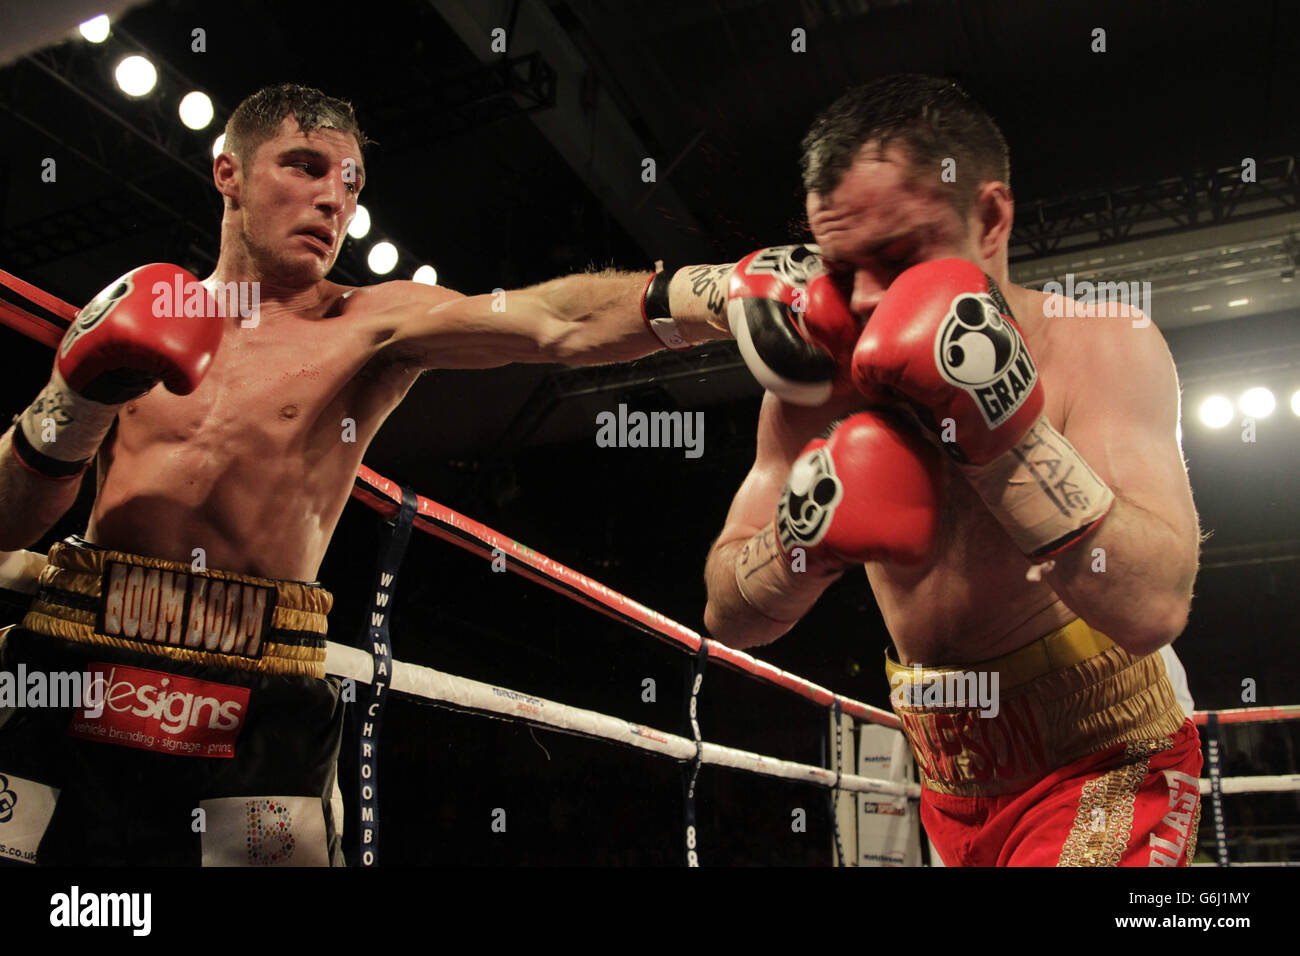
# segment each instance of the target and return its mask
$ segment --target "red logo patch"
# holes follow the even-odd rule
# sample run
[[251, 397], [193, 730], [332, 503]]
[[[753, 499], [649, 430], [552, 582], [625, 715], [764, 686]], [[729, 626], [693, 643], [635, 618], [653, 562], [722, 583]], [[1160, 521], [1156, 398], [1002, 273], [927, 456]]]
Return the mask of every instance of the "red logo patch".
[[245, 717], [250, 696], [249, 688], [199, 680], [140, 668], [96, 662], [88, 666], [93, 675], [94, 699], [103, 705], [77, 711], [66, 732], [73, 737], [179, 755], [224, 758], [235, 756], [235, 745]]

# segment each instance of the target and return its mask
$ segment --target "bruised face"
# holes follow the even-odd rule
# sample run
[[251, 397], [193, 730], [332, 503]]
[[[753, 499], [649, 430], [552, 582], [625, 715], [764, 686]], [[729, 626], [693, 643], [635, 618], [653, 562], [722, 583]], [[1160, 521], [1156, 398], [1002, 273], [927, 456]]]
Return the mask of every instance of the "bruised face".
[[902, 271], [923, 261], [955, 257], [979, 263], [977, 223], [963, 219], [940, 188], [930, 188], [923, 178], [912, 174], [906, 152], [894, 145], [881, 154], [869, 145], [859, 155], [829, 197], [810, 192], [806, 200], [810, 228], [828, 266], [849, 299], [851, 311], [861, 323], [869, 319], [885, 290]]
[[334, 264], [347, 229], [356, 211], [358, 196], [364, 184], [364, 169], [357, 140], [351, 135], [328, 127], [307, 133], [300, 130], [294, 117], [285, 117], [276, 136], [258, 146], [251, 161], [242, 166], [237, 203], [241, 216], [240, 238], [250, 258], [264, 276], [285, 282], [310, 283], [322, 280]]

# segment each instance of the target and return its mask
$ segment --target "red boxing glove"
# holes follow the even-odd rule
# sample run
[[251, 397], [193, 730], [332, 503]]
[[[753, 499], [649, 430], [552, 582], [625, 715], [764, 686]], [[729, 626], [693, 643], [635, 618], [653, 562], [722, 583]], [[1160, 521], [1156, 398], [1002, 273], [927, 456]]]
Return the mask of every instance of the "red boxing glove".
[[[184, 395], [194, 391], [211, 363], [222, 336], [224, 323], [206, 290], [191, 273], [175, 265], [155, 263], [132, 270], [113, 283], [81, 310], [60, 344], [56, 367], [70, 388], [82, 397], [105, 404], [120, 404], [149, 391], [160, 379], [171, 392]], [[202, 315], [176, 314], [176, 307], [192, 300], [199, 301]]]
[[942, 433], [945, 418], [953, 420], [953, 439], [944, 442], [957, 460], [982, 465], [1010, 449], [1041, 414], [1045, 401], [1035, 365], [999, 289], [978, 266], [960, 258], [927, 262], [907, 269], [889, 286], [862, 333], [852, 360], [852, 375], [861, 392], [874, 399], [900, 393], [934, 417], [927, 423]]
[[206, 290], [193, 275], [175, 265], [153, 264], [130, 271], [105, 289], [81, 310], [60, 344], [50, 382], [16, 424], [11, 447], [21, 463], [38, 474], [54, 478], [78, 478], [102, 442], [122, 404], [149, 391], [160, 379], [175, 394], [188, 394], [196, 388], [211, 363], [222, 336], [224, 321]]
[[730, 279], [727, 308], [728, 323], [745, 362], [761, 386], [790, 403], [809, 406], [821, 405], [834, 394], [852, 391], [849, 361], [861, 327], [849, 309], [849, 304], [826, 269], [817, 246], [807, 244], [766, 248], [753, 253], [738, 262]]
[[936, 450], [904, 422], [876, 411], [865, 411], [851, 415], [832, 426], [827, 436], [810, 442], [793, 465], [785, 487], [778, 501], [775, 528], [778, 546], [788, 560], [795, 548], [804, 548], [811, 566], [859, 564], [870, 561], [915, 565], [928, 555], [935, 538], [940, 499], [941, 463]]
[[1113, 493], [1043, 414], [1044, 394], [1034, 361], [998, 287], [977, 265], [959, 258], [926, 262], [906, 270], [889, 286], [863, 332], [853, 358], [853, 380], [868, 397], [904, 396], [944, 441], [945, 446], [962, 465], [960, 469], [1019, 547], [1032, 558], [1056, 554], [1097, 527], [1114, 501]]

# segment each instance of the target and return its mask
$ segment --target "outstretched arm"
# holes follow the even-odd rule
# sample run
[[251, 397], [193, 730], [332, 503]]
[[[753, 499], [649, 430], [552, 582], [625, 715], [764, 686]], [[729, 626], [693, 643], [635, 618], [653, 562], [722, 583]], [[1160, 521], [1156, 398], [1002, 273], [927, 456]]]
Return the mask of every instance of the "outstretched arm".
[[[632, 360], [666, 347], [642, 314], [642, 301], [652, 274], [608, 271], [569, 276], [524, 289], [464, 297], [445, 289], [408, 283], [386, 283], [383, 289], [388, 304], [378, 313], [387, 337], [380, 349], [387, 359], [424, 368], [484, 368], [519, 362], [589, 365]], [[666, 300], [672, 320], [664, 334], [680, 336], [680, 348], [729, 336], [723, 312], [725, 285], [731, 265], [689, 267], [676, 272], [668, 283]], [[651, 294], [649, 319], [665, 318], [653, 307], [665, 298]]]

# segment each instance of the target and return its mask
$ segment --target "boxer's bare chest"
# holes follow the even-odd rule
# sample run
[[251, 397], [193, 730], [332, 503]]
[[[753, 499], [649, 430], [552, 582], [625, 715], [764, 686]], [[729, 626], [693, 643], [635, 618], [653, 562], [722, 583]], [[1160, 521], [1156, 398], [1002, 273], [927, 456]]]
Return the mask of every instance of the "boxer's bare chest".
[[[331, 433], [337, 440], [345, 427], [349, 405], [365, 406], [365, 391], [372, 378], [366, 371], [373, 354], [364, 323], [357, 316], [307, 317], [288, 314], [266, 315], [255, 328], [229, 327], [208, 373], [193, 394], [178, 397], [159, 387], [125, 407], [119, 417], [119, 438], [128, 446], [161, 442], [186, 446], [195, 454], [275, 453], [288, 454]], [[351, 416], [355, 430], [357, 414]]]
[[[869, 565], [867, 571], [882, 614], [900, 652], [906, 659], [928, 663], [967, 662], [1001, 655], [1074, 618], [1047, 583], [1028, 579], [1031, 563], [1020, 552], [955, 465], [945, 459], [939, 531], [931, 560], [916, 568]], [[1069, 352], [1079, 344], [1027, 311], [1041, 308], [1039, 294], [1022, 291], [1017, 312], [1045, 392], [1045, 415], [1062, 432], [1076, 384]]]

